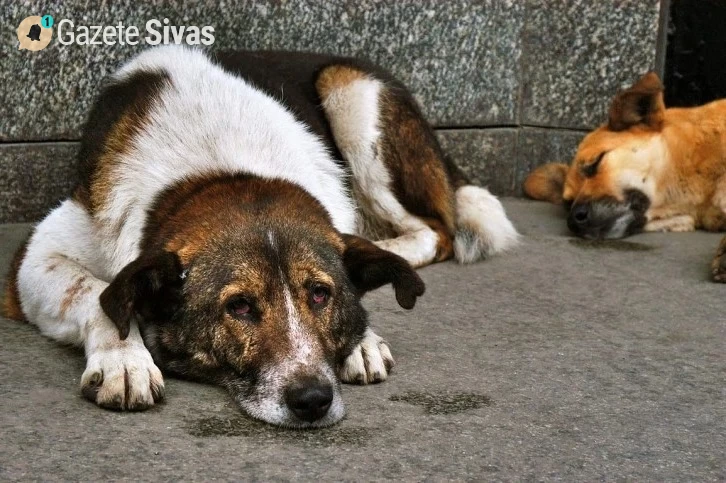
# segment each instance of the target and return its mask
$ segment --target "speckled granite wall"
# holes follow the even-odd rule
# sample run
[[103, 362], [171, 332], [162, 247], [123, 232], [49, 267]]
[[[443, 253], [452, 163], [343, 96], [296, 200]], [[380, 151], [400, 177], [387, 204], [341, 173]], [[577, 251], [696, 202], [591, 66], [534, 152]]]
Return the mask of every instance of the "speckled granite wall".
[[41, 218], [62, 199], [70, 195], [75, 184], [76, 169], [73, 160], [77, 151], [77, 143], [53, 142], [54, 143], [30, 144], [21, 143], [0, 145], [0, 222], [10, 222], [33, 221]]
[[587, 129], [603, 121], [610, 99], [617, 88], [630, 83], [654, 67], [659, 16], [659, 2], [650, 0], [529, 0], [521, 40], [523, 46], [522, 65], [521, 123], [527, 125], [540, 125], [582, 129]]
[[398, 0], [169, 2], [163, 6], [135, 1], [97, 2], [52, 0], [47, 2], [1, 2], [0, 22], [6, 38], [0, 44], [0, 222], [38, 219], [72, 183], [74, 143], [55, 145], [60, 141], [75, 141], [101, 78], [144, 46], [61, 46], [54, 39], [49, 47], [39, 52], [18, 51], [14, 28], [28, 15], [51, 13], [58, 20], [69, 17], [77, 25], [142, 25], [149, 19], [168, 17], [172, 25], [214, 25], [215, 48], [282, 49], [312, 50], [368, 57], [388, 68], [410, 86], [452, 157], [476, 180], [500, 194], [519, 194], [522, 178], [529, 169], [554, 157], [567, 160], [584, 132], [601, 121], [611, 94], [654, 65], [659, 11], [659, 0]]

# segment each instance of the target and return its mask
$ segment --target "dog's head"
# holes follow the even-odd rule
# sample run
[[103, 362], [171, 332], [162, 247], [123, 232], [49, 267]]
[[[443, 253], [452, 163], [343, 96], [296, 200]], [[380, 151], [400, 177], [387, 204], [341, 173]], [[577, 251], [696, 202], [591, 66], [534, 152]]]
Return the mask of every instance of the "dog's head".
[[528, 176], [524, 186], [525, 193], [532, 198], [564, 205], [568, 213], [568, 226], [575, 234], [587, 238], [621, 238], [641, 231], [647, 220], [647, 212], [657, 195], [655, 178], [666, 158], [665, 144], [661, 134], [664, 118], [663, 87], [657, 75], [651, 71], [630, 88], [617, 94], [610, 107], [608, 123], [591, 132], [583, 139], [571, 164], [550, 164], [539, 167]]
[[[424, 289], [423, 281], [403, 259], [359, 237], [337, 233], [311, 197], [301, 195], [277, 204], [264, 200], [196, 208], [197, 221], [174, 229], [176, 242], [167, 243], [163, 249], [147, 251], [120, 272], [101, 296], [102, 309], [118, 325], [122, 338], [128, 334], [132, 320], [138, 323], [146, 344], [159, 366], [172, 374], [225, 386], [247, 414], [267, 422], [290, 427], [318, 427], [338, 422], [344, 413], [336, 371], [361, 339], [367, 326], [367, 316], [359, 300], [365, 292], [392, 283], [399, 305], [410, 310]], [[188, 213], [175, 215], [177, 221], [190, 218]]]

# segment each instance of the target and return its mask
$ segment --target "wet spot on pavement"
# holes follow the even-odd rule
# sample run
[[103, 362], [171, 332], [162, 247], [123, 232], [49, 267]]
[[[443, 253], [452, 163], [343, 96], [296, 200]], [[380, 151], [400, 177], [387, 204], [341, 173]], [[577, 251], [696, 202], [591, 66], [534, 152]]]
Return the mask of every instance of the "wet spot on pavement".
[[399, 401], [422, 407], [430, 414], [451, 414], [491, 405], [491, 400], [488, 396], [474, 393], [450, 393], [446, 392], [438, 393], [416, 392], [409, 392], [399, 395], [394, 395], [389, 398], [392, 401]]
[[655, 247], [643, 243], [620, 240], [590, 240], [575, 238], [569, 240], [569, 243], [578, 247], [585, 249], [607, 249], [619, 251], [646, 251], [653, 250]]
[[338, 445], [357, 446], [365, 445], [370, 436], [369, 429], [361, 427], [339, 426], [317, 429], [289, 429], [277, 427], [250, 419], [243, 416], [229, 418], [213, 416], [190, 421], [187, 430], [190, 435], [198, 437], [215, 437], [219, 436], [234, 437], [252, 437], [270, 442], [297, 443], [316, 446], [334, 446]]

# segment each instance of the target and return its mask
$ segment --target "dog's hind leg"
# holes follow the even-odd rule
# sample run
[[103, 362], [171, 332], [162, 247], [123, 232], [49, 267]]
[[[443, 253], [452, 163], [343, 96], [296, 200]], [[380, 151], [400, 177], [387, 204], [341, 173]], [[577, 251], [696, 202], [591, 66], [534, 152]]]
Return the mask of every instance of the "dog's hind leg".
[[322, 70], [318, 77], [316, 86], [336, 144], [351, 168], [353, 191], [363, 216], [362, 234], [379, 240], [375, 244], [401, 256], [414, 266], [421, 266], [455, 256], [461, 262], [471, 262], [505, 249], [516, 241], [517, 234], [497, 199], [484, 189], [467, 185], [465, 178], [444, 156], [432, 130], [425, 120], [411, 95], [396, 81], [384, 75], [350, 65], [333, 65]]
[[84, 347], [87, 359], [86, 369], [81, 379], [81, 386], [84, 396], [104, 407], [135, 410], [149, 407], [162, 398], [164, 385], [162, 376], [144, 345], [136, 326], [125, 340], [120, 340], [118, 329], [102, 310], [98, 297], [109, 284], [103, 280], [111, 278], [112, 274], [106, 272], [107, 264], [101, 259], [92, 219], [82, 206], [73, 200], [67, 200], [52, 212], [37, 226], [16, 266], [17, 273], [10, 273], [14, 293], [8, 292], [5, 307], [16, 307], [11, 315], [19, 315], [38, 326], [43, 334], [58, 341]]
[[[417, 199], [407, 195], [405, 182], [422, 185], [434, 178], [445, 180], [446, 174], [439, 165], [427, 166], [417, 159], [434, 153], [424, 153], [425, 144], [414, 138], [415, 126], [408, 127], [409, 138], [405, 144], [392, 139], [392, 128], [386, 122], [385, 117], [393, 101], [394, 89], [363, 71], [351, 66], [333, 65], [321, 71], [316, 84], [335, 142], [352, 172], [352, 187], [362, 220], [358, 227], [361, 234], [376, 240], [376, 244], [401, 256], [414, 266], [423, 266], [435, 260], [448, 258], [453, 253], [450, 233], [453, 223], [453, 198], [446, 182], [440, 183], [441, 193], [431, 192]], [[435, 201], [440, 201], [442, 214], [436, 213]], [[402, 172], [407, 169], [414, 170], [407, 175]], [[414, 124], [417, 119], [413, 118], [409, 124]], [[412, 165], [415, 157], [418, 166]], [[402, 125], [401, 130], [408, 129]]]

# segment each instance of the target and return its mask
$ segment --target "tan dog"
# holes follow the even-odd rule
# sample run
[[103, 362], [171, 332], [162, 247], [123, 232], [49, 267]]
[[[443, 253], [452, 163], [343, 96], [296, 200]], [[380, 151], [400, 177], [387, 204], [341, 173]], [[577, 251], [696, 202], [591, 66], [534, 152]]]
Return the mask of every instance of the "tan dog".
[[[570, 166], [557, 163], [541, 166], [531, 173], [524, 183], [525, 194], [535, 199], [564, 204], [568, 212], [568, 226], [576, 235], [588, 238], [620, 238], [642, 231], [668, 231], [681, 232], [702, 229], [712, 231], [726, 231], [726, 100], [717, 101], [695, 108], [664, 108], [663, 87], [657, 75], [651, 71], [630, 88], [617, 94], [610, 108], [608, 122], [587, 135], [582, 141]], [[726, 282], [726, 237], [720, 245], [712, 266], [714, 281]]]

